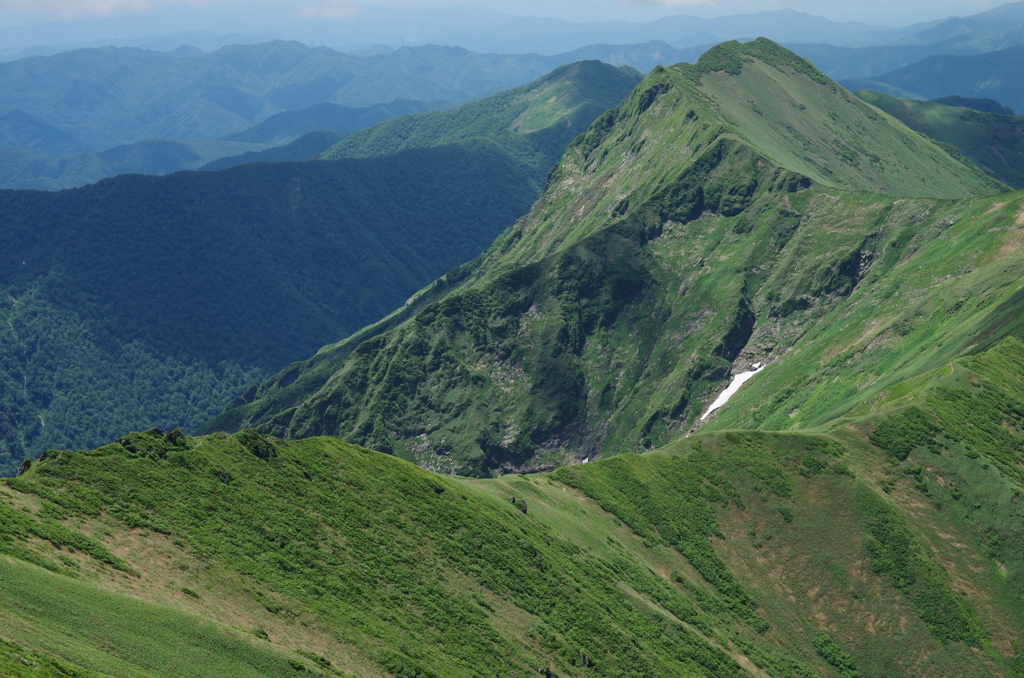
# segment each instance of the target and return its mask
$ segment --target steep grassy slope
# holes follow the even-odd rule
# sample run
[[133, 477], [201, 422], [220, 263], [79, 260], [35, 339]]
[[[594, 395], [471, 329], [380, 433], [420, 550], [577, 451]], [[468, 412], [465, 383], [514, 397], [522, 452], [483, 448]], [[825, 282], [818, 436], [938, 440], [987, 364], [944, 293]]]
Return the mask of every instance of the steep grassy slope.
[[59, 193], [0, 191], [0, 284], [5, 302], [0, 306], [0, 474], [11, 474], [19, 461], [51, 447], [83, 448], [96, 445], [127, 429], [157, 425], [190, 429], [202, 423], [249, 385], [323, 344], [380, 318], [430, 280], [482, 251], [494, 236], [525, 211], [535, 196], [531, 177], [493, 146], [481, 144], [411, 151], [388, 158], [312, 163], [256, 164], [215, 173], [184, 172], [164, 177], [130, 175]]
[[787, 297], [787, 282], [782, 281], [777, 298], [765, 302], [778, 318], [765, 317], [752, 339], [767, 344], [782, 330], [794, 307], [806, 306], [802, 321], [816, 316], [788, 354], [742, 389], [710, 425], [717, 428], [753, 428], [786, 429], [822, 426], [890, 387], [941, 366], [959, 354], [985, 348], [1006, 335], [1024, 337], [1024, 296], [1021, 282], [1024, 277], [1024, 195], [1015, 193], [989, 198], [949, 203], [906, 200], [895, 203], [866, 197], [848, 202], [829, 200], [806, 206], [809, 222], [863, 224], [862, 231], [832, 232], [830, 246], [845, 253], [859, 275], [849, 294], [830, 307], [812, 297]]
[[858, 90], [857, 96], [898, 119], [909, 127], [939, 141], [953, 146], [991, 176], [1015, 188], [1024, 188], [1024, 140], [1020, 135], [1024, 118], [999, 112], [984, 112], [961, 106], [945, 104], [941, 101], [927, 102], [902, 99], [868, 90]]
[[[618, 108], [600, 117], [586, 134], [571, 145], [530, 214], [502, 236], [483, 258], [434, 283], [389, 320], [286, 370], [261, 386], [252, 402], [226, 411], [203, 430], [235, 430], [252, 425], [277, 436], [339, 435], [435, 469], [470, 474], [551, 467], [600, 455], [656, 446], [687, 432], [728, 375], [754, 362], [777, 359], [843, 302], [869, 269], [890, 270], [917, 232], [903, 222], [912, 205], [930, 205], [937, 220], [966, 209], [959, 203], [938, 198], [993, 192], [1003, 186], [950, 156], [944, 149], [842, 90], [802, 59], [768, 41], [717, 46], [695, 64], [655, 70]], [[942, 274], [963, 253], [931, 239]], [[993, 235], [972, 241], [969, 256], [986, 256], [998, 247]], [[973, 234], [1007, 226], [1003, 211], [994, 223], [963, 221]], [[971, 209], [982, 213], [992, 199], [977, 199]], [[993, 298], [999, 298], [1012, 283], [1007, 275]], [[933, 196], [911, 200], [897, 195]]]
[[640, 81], [641, 75], [630, 67], [617, 68], [598, 61], [583, 61], [559, 68], [532, 83], [450, 110], [412, 116], [401, 116], [350, 135], [322, 155], [323, 160], [345, 157], [373, 157], [395, 153], [402, 150], [460, 143], [477, 138], [494, 139], [513, 157], [531, 168], [540, 188], [549, 170], [558, 160], [571, 140], [586, 130], [590, 123], [605, 111], [618, 105]]
[[[662, 450], [563, 468], [553, 474], [476, 480], [438, 476], [397, 459], [323, 437], [287, 443], [248, 431], [197, 439], [151, 430], [90, 452], [52, 452], [0, 489], [0, 635], [32, 652], [109, 676], [243, 675], [476, 676], [540, 674], [566, 676], [852, 676], [856, 675], [1017, 676], [1022, 666], [1024, 547], [1019, 533], [1024, 392], [1005, 368], [1024, 369], [1024, 345], [1010, 338], [982, 355], [956, 363], [936, 393], [980, 424], [979, 411], [996, 406], [977, 431], [933, 410], [887, 410], [824, 435], [742, 432], [699, 434]], [[927, 439], [904, 440], [917, 429], [892, 418], [911, 417]]]

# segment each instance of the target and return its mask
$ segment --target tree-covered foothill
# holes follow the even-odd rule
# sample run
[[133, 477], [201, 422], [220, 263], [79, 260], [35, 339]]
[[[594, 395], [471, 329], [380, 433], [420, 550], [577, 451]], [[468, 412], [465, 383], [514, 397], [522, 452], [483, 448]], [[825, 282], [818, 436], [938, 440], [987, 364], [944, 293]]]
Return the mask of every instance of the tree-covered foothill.
[[153, 426], [194, 428], [263, 376], [389, 313], [427, 282], [482, 251], [496, 235], [526, 211], [535, 194], [529, 174], [499, 150], [483, 142], [410, 151], [388, 158], [309, 163], [255, 164], [220, 172], [185, 172], [163, 177], [128, 175], [60, 193], [0, 191], [0, 286], [3, 290], [0, 354], [0, 472], [11, 475], [22, 458], [50, 448], [84, 448], [128, 431]]

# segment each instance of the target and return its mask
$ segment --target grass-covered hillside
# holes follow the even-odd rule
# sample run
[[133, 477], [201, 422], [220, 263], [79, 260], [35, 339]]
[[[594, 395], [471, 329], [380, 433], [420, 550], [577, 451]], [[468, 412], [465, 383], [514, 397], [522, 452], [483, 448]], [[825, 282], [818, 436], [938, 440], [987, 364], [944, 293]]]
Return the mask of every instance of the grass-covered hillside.
[[826, 433], [705, 432], [644, 455], [626, 454], [545, 474], [472, 480], [434, 474], [396, 458], [324, 437], [286, 442], [250, 431], [196, 439], [155, 430], [130, 434], [94, 451], [53, 451], [0, 487], [0, 667], [36, 676], [496, 676], [749, 676], [791, 678], [913, 675], [1014, 678], [1024, 671], [1020, 463], [1024, 460], [1024, 394], [1015, 375], [1024, 370], [1024, 344], [1010, 338], [971, 358], [954, 361], [926, 387], [907, 388], [870, 414]]
[[614, 67], [599, 61], [582, 61], [561, 67], [531, 83], [450, 110], [398, 117], [350, 135], [322, 155], [325, 160], [346, 157], [373, 157], [395, 153], [403, 150], [461, 143], [475, 139], [488, 139], [498, 144], [512, 157], [530, 168], [539, 186], [572, 139], [585, 131], [598, 116], [619, 104], [641, 80], [641, 74], [630, 67]]
[[[802, 59], [766, 40], [718, 46], [694, 64], [655, 70], [619, 107], [602, 116], [568, 150], [530, 214], [501, 236], [484, 257], [442, 278], [381, 325], [368, 329], [271, 378], [245, 403], [210, 421], [204, 431], [253, 427], [280, 437], [333, 434], [435, 469], [474, 475], [544, 468], [665, 444], [692, 429], [729, 376], [757, 362], [772, 362], [766, 373], [824, 374], [818, 363], [803, 361], [796, 350], [806, 336], [843, 331], [855, 336], [872, 329], [877, 311], [955, 286], [963, 273], [992, 277], [985, 295], [950, 310], [949, 327], [990, 328], [996, 338], [1008, 331], [982, 318], [1016, 293], [1018, 277], [1002, 270], [1017, 260], [1016, 196], [980, 197], [1006, 188], [937, 144], [847, 93]], [[890, 370], [915, 354], [910, 346], [876, 368]], [[789, 406], [761, 414], [761, 421], [790, 415]]]
[[[1024, 188], [1024, 141], [1020, 133], [1024, 119], [1006, 111], [980, 111], [966, 105], [975, 100], [957, 101], [958, 97], [950, 97], [930, 102], [903, 99], [868, 90], [857, 90], [857, 96], [898, 119], [909, 127], [932, 138], [955, 147], [965, 156], [991, 176], [1015, 188]], [[987, 100], [996, 106], [996, 101]]]
[[53, 447], [80, 449], [95, 446], [132, 428], [196, 428], [247, 387], [295, 360], [385, 315], [426, 283], [486, 248], [493, 238], [529, 208], [536, 195], [532, 177], [495, 148], [480, 144], [409, 151], [389, 158], [310, 163], [259, 163], [220, 172], [184, 172], [162, 177], [127, 175], [62, 192], [0, 191], [0, 297], [0, 475], [10, 475], [22, 459]]

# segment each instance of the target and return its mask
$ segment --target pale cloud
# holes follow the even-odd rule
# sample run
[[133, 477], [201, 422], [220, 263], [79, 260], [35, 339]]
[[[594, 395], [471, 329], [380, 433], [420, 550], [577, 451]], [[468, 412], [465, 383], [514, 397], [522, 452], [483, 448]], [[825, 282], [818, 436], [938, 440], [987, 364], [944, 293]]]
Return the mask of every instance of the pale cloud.
[[135, 13], [149, 13], [162, 6], [176, 5], [198, 7], [202, 0], [0, 0], [0, 11], [13, 11], [55, 15], [68, 17], [84, 14], [103, 15], [107, 16], [111, 15]]
[[716, 0], [628, 0], [629, 4], [649, 5], [667, 7], [690, 7], [698, 5], [709, 6], [714, 6], [718, 4]]
[[360, 5], [349, 2], [341, 2], [329, 0], [317, 0], [302, 5], [295, 14], [298, 16], [308, 18], [347, 18], [358, 14], [361, 8]]

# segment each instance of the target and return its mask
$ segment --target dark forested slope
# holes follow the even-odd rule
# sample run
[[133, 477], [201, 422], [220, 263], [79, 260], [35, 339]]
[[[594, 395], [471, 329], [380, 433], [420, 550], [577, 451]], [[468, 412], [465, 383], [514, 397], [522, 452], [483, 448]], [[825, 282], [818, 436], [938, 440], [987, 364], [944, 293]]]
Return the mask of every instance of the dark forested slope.
[[9, 473], [26, 454], [54, 447], [86, 447], [132, 427], [155, 425], [191, 427], [203, 421], [245, 384], [384, 315], [429, 280], [482, 251], [496, 235], [527, 209], [535, 194], [530, 177], [498, 149], [482, 144], [409, 151], [389, 158], [310, 163], [256, 164], [216, 173], [185, 172], [163, 177], [128, 175], [60, 193], [0, 191], [0, 267], [4, 301], [0, 326], [0, 468]]

